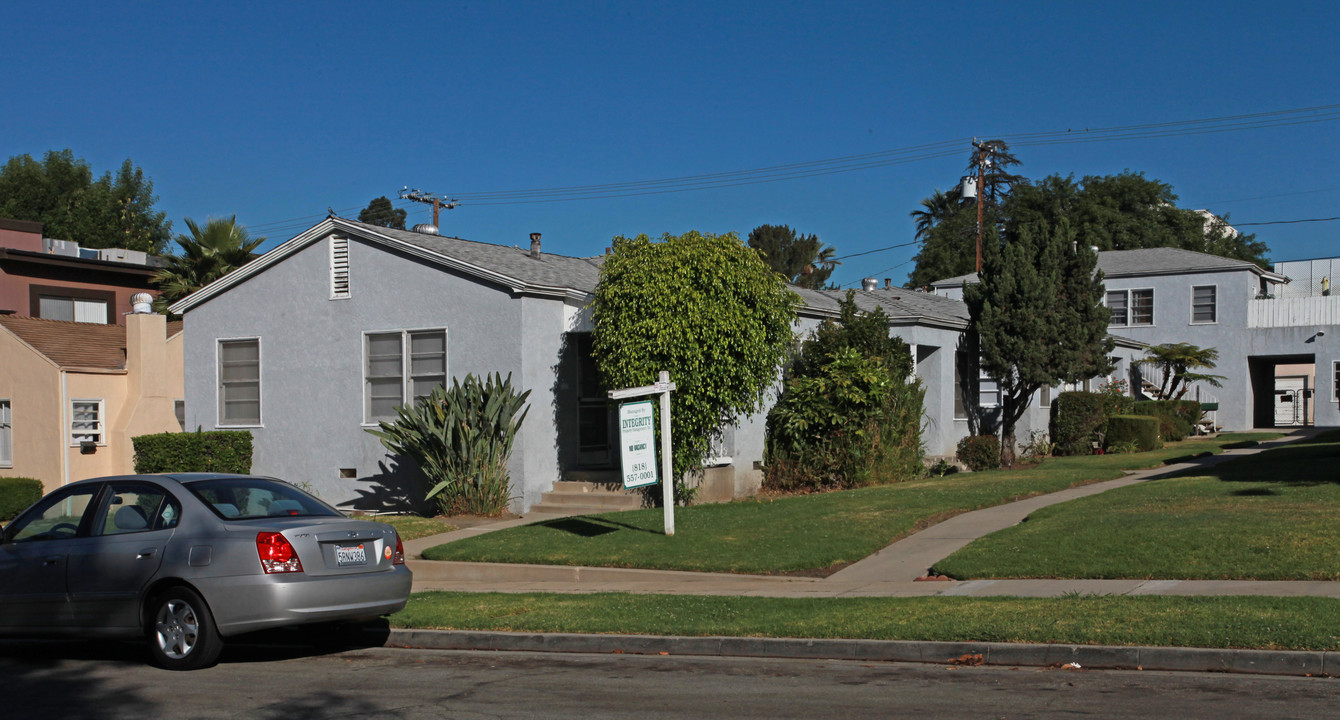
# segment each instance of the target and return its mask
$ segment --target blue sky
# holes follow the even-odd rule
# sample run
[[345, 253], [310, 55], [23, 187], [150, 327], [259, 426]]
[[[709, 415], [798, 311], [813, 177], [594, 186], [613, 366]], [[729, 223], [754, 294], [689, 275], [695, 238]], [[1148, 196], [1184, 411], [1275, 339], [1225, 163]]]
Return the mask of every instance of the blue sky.
[[[4, 157], [70, 147], [101, 173], [130, 157], [147, 172], [176, 230], [184, 219], [232, 214], [276, 245], [335, 209], [352, 218], [371, 199], [408, 186], [450, 195], [632, 182], [746, 170], [959, 141], [937, 157], [791, 180], [692, 191], [522, 205], [466, 203], [442, 216], [443, 234], [525, 246], [530, 232], [543, 232], [545, 250], [572, 255], [600, 254], [615, 234], [748, 231], [761, 223], [784, 224], [818, 235], [842, 256], [912, 241], [911, 211], [935, 188], [948, 189], [963, 174], [972, 138], [1207, 119], [1338, 104], [1340, 10], [1332, 3], [1205, 2], [1013, 3], [779, 2], [14, 3], [6, 6], [8, 32], [0, 50], [0, 151]], [[1228, 213], [1237, 224], [1340, 216], [1336, 111], [1304, 123], [1130, 140], [1014, 146], [1026, 176], [1108, 174], [1130, 169], [1173, 184], [1183, 206]], [[1336, 255], [1339, 221], [1251, 227], [1280, 260]], [[914, 246], [849, 258], [832, 279], [850, 286], [866, 274], [905, 280]], [[427, 220], [428, 207], [411, 204], [411, 223]]]

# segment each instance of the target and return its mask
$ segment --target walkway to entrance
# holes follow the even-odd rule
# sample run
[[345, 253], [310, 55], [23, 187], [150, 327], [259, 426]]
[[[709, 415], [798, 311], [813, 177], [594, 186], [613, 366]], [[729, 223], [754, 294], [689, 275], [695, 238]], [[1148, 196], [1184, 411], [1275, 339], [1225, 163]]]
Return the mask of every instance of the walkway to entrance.
[[1316, 435], [1319, 429], [1299, 429], [1280, 439], [1179, 464], [1130, 473], [1125, 477], [958, 515], [898, 541], [826, 578], [809, 578], [606, 568], [426, 561], [418, 558], [426, 548], [494, 530], [551, 519], [557, 515], [534, 516], [472, 528], [405, 543], [416, 591], [441, 590], [484, 592], [549, 592], [572, 593], [611, 592], [784, 597], [935, 596], [1006, 596], [1046, 597], [1074, 593], [1114, 595], [1248, 595], [1340, 597], [1340, 582], [1310, 581], [1072, 580], [1063, 579], [1021, 580], [919, 581], [930, 566], [979, 537], [1017, 524], [1039, 508], [1192, 469], [1207, 467]]

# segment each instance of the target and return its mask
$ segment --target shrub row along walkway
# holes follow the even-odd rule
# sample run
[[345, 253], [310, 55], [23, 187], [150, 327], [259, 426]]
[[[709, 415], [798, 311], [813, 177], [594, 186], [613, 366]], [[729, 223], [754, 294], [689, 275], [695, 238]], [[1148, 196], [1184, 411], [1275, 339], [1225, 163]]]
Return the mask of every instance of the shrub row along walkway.
[[1026, 579], [956, 581], [924, 578], [928, 568], [979, 537], [1017, 524], [1039, 508], [1161, 477], [1204, 468], [1316, 435], [1317, 429], [1297, 430], [1281, 439], [1165, 467], [1133, 472], [1122, 478], [1084, 486], [958, 515], [900, 540], [826, 578], [814, 578], [586, 567], [427, 561], [419, 558], [424, 549], [486, 532], [551, 519], [555, 516], [533, 514], [521, 519], [488, 524], [405, 543], [416, 591], [445, 590], [480, 592], [546, 592], [569, 593], [612, 592], [783, 597], [828, 597], [999, 596], [1050, 597], [1073, 593], [1113, 595], [1227, 595], [1312, 596], [1340, 598], [1340, 582], [1310, 581]]

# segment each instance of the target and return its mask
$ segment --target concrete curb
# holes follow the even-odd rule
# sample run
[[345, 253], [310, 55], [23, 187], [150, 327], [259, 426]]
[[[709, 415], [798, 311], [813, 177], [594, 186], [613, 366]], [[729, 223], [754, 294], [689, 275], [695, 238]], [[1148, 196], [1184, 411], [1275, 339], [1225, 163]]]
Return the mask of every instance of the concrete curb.
[[946, 664], [1048, 667], [1061, 668], [1071, 662], [1083, 669], [1109, 669], [1194, 672], [1224, 672], [1250, 674], [1325, 677], [1340, 671], [1340, 651], [1276, 651], [1161, 647], [1127, 647], [1117, 646], [827, 639], [731, 637], [701, 637], [392, 629], [384, 638], [384, 647], [454, 650], [666, 655], [792, 659], [817, 659]]

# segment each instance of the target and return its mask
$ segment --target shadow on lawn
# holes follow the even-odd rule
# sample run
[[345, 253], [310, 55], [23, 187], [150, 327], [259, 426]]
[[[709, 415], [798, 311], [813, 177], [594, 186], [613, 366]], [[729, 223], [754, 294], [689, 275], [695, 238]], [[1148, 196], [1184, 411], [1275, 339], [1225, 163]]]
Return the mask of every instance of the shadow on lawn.
[[661, 531], [637, 526], [604, 518], [595, 518], [582, 516], [563, 518], [537, 523], [541, 527], [550, 528], [582, 537], [594, 537], [615, 532], [622, 528], [628, 530], [661, 536]]
[[[1214, 478], [1227, 482], [1275, 483], [1294, 486], [1314, 486], [1340, 483], [1340, 431], [1330, 431], [1255, 455], [1238, 458], [1217, 465], [1185, 473]], [[1234, 494], [1247, 495], [1274, 494], [1269, 489], [1236, 490]]]

